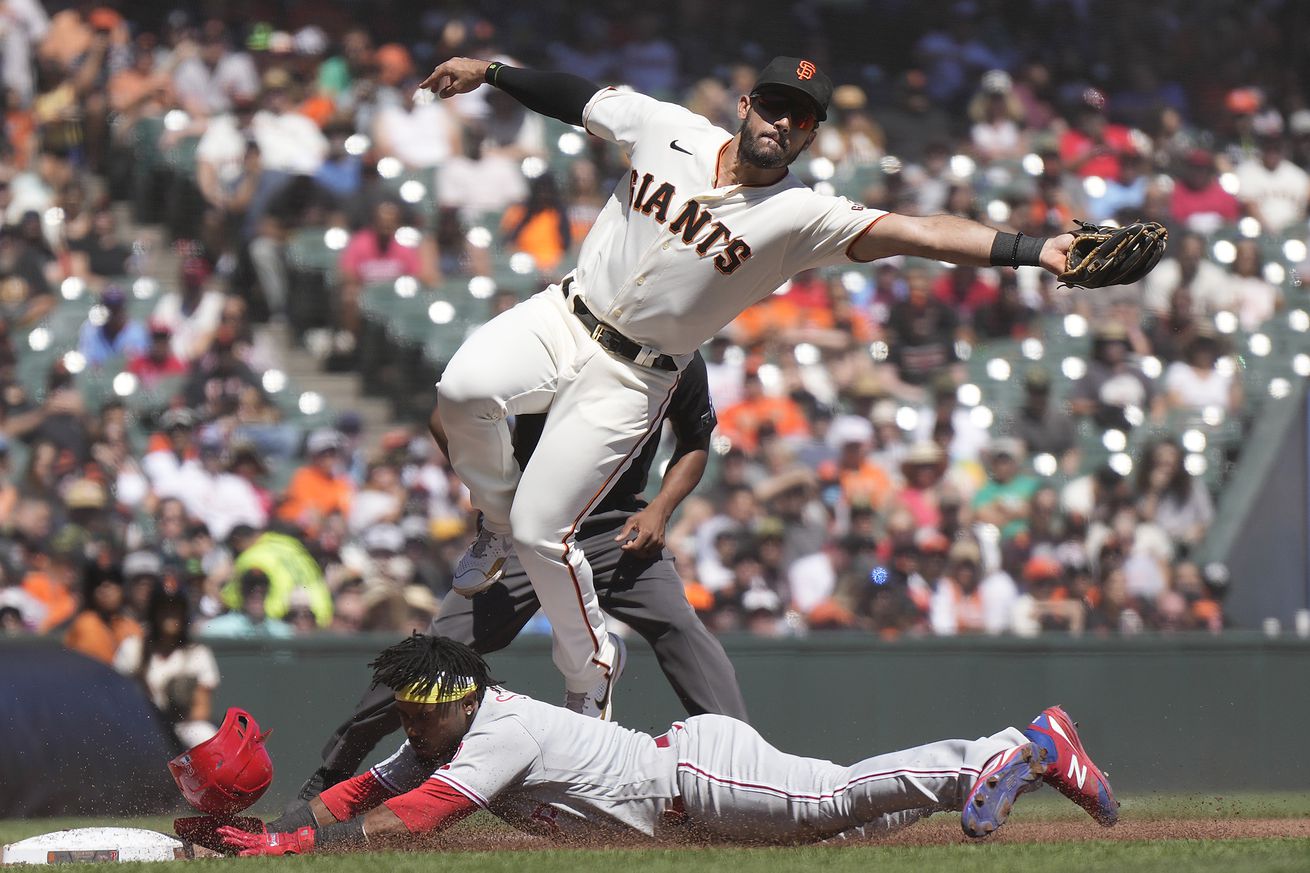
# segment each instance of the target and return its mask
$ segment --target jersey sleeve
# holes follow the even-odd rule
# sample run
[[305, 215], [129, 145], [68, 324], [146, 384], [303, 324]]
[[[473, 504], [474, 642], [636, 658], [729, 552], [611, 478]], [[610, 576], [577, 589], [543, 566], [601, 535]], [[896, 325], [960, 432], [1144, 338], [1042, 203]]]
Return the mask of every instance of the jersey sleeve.
[[799, 247], [794, 249], [798, 262], [791, 272], [846, 263], [854, 260], [851, 250], [855, 243], [874, 226], [879, 219], [886, 215], [885, 211], [869, 208], [843, 197], [814, 194], [810, 198], [810, 217], [794, 244]]
[[700, 353], [696, 352], [692, 359], [684, 369], [675, 389], [667, 417], [679, 444], [691, 445], [706, 442], [717, 424], [717, 418], [709, 391], [706, 363]]
[[583, 126], [590, 133], [620, 146], [627, 155], [631, 155], [642, 133], [671, 108], [676, 108], [643, 94], [607, 88], [595, 94], [583, 109]]
[[369, 772], [390, 794], [402, 794], [419, 786], [432, 774], [432, 766], [421, 761], [411, 745], [407, 740], [392, 756], [372, 767]]
[[501, 793], [519, 784], [539, 761], [541, 747], [517, 718], [505, 717], [475, 728], [467, 734], [449, 763], [432, 773], [432, 779], [442, 781], [479, 807], [486, 808]]
[[395, 795], [378, 780], [371, 770], [330, 787], [319, 794], [319, 798], [337, 821], [346, 821], [376, 807]]

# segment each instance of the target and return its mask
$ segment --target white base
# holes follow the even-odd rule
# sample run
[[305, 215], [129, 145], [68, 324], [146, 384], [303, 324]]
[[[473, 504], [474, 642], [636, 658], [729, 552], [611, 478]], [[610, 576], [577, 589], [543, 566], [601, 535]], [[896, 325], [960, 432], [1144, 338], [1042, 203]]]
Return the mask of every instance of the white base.
[[170, 861], [187, 857], [183, 843], [174, 837], [145, 829], [113, 827], [93, 827], [59, 831], [32, 837], [4, 846], [0, 854], [0, 864], [48, 864], [78, 862]]

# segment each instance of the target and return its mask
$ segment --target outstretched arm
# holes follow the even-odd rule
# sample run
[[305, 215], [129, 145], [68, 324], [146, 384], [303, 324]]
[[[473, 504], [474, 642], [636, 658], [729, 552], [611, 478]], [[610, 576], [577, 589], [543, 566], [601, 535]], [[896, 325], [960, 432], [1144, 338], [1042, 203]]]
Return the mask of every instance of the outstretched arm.
[[472, 91], [484, 83], [491, 84], [513, 97], [528, 109], [581, 127], [584, 107], [602, 87], [577, 75], [519, 68], [468, 58], [452, 58], [439, 65], [419, 86], [445, 98]]
[[[997, 260], [993, 258], [993, 246], [997, 241], [998, 231], [974, 221], [947, 214], [919, 217], [889, 213], [878, 220], [871, 229], [853, 244], [849, 254], [858, 261], [870, 261], [894, 255], [904, 255], [930, 258], [968, 266], [1014, 265], [1009, 260], [1012, 250], [1008, 245]], [[1046, 239], [1039, 251], [1026, 260], [1021, 257], [1028, 250], [1021, 247], [1019, 264], [1040, 266], [1057, 275], [1065, 270], [1068, 249], [1074, 237], [1068, 233]], [[1021, 243], [1034, 239], [1023, 236]]]

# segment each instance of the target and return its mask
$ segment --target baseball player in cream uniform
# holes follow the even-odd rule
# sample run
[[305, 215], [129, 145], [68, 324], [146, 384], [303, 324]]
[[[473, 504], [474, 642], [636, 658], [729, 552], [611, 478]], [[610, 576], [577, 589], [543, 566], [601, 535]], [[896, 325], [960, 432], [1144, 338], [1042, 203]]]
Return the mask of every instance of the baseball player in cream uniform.
[[747, 842], [794, 843], [887, 832], [936, 812], [961, 811], [964, 831], [981, 838], [1003, 825], [1017, 797], [1047, 781], [1107, 826], [1117, 820], [1118, 806], [1101, 771], [1087, 756], [1073, 724], [1059, 707], [1048, 708], [1023, 730], [1010, 727], [977, 740], [945, 740], [865, 759], [849, 766], [781, 753], [748, 725], [721, 714], [695, 716], [655, 737], [534, 700], [489, 682], [485, 662], [467, 647], [446, 638], [416, 635], [383, 651], [373, 663], [375, 684], [392, 689], [408, 739], [393, 756], [360, 775], [327, 789], [306, 806], [277, 820], [240, 829], [213, 822], [224, 846], [259, 855], [301, 853], [324, 847], [384, 847], [391, 838], [436, 832], [478, 810], [485, 810], [527, 832], [562, 840], [626, 835], [662, 839], [684, 835]]
[[[798, 271], [903, 253], [968, 264], [1031, 264], [1060, 272], [1071, 235], [1044, 240], [1003, 233], [954, 216], [911, 217], [879, 212], [844, 198], [817, 194], [786, 169], [809, 145], [825, 115], [833, 84], [810, 60], [775, 58], [738, 103], [739, 131], [726, 131], [680, 106], [593, 83], [579, 77], [458, 58], [440, 64], [421, 86], [445, 98], [488, 83], [509, 93], [530, 109], [570, 122], [618, 145], [632, 163], [582, 244], [576, 269], [563, 280], [481, 326], [451, 358], [437, 387], [453, 465], [482, 515], [482, 530], [456, 567], [454, 590], [469, 597], [497, 581], [511, 549], [526, 570], [554, 632], [553, 657], [577, 711], [599, 717], [608, 710], [618, 650], [606, 628], [585, 555], [574, 538], [579, 525], [654, 434], [680, 373], [694, 351], [749, 305], [765, 298]], [[547, 414], [536, 453], [522, 470], [515, 459], [507, 418], [524, 412]]]

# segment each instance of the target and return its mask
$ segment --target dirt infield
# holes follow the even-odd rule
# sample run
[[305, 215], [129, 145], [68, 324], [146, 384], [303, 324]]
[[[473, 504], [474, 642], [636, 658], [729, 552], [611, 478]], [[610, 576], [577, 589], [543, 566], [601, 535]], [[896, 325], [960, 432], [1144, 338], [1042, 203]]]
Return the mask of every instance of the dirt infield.
[[[1228, 819], [1155, 818], [1122, 822], [1111, 828], [1104, 828], [1090, 821], [1011, 822], [986, 841], [1009, 844], [1045, 844], [1101, 841], [1124, 842], [1143, 842], [1177, 840], [1214, 840], [1292, 838], [1310, 838], [1310, 819], [1238, 818]], [[943, 815], [935, 819], [919, 823], [894, 834], [865, 842], [842, 844], [917, 847], [950, 845], [976, 842], [962, 835], [957, 817]], [[513, 832], [456, 832], [447, 835], [440, 843], [441, 850], [470, 851], [544, 850], [563, 847], [549, 841]], [[623, 839], [600, 840], [584, 845], [569, 842], [568, 848], [602, 849], [639, 846], [643, 843]]]

